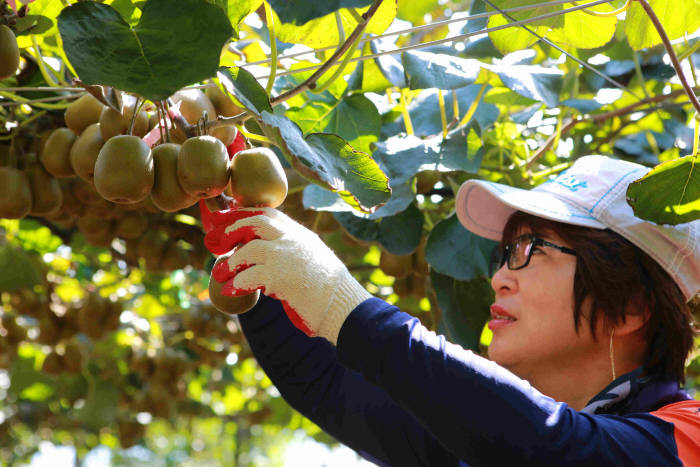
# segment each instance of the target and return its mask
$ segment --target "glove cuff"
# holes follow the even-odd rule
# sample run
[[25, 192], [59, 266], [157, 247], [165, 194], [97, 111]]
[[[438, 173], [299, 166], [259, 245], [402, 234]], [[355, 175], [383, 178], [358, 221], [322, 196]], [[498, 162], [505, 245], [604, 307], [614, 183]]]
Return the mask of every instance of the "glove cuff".
[[323, 337], [330, 341], [334, 346], [337, 345], [337, 339], [341, 328], [348, 315], [360, 304], [373, 296], [346, 270], [343, 275], [339, 280], [333, 297], [323, 320], [320, 324], [318, 331], [318, 335]]

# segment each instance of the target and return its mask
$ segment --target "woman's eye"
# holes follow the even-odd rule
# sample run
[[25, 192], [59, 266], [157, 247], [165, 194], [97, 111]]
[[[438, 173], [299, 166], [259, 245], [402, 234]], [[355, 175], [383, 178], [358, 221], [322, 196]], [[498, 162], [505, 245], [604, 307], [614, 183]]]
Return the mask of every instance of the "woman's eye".
[[532, 254], [540, 253], [544, 253], [544, 250], [540, 247], [533, 247], [532, 252]]

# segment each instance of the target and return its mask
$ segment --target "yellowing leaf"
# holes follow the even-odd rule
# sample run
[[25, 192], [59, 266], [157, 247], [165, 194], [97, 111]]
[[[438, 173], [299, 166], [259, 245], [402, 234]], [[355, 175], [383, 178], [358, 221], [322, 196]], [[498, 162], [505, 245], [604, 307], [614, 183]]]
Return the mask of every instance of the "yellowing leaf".
[[[547, 38], [560, 45], [565, 44], [577, 48], [589, 49], [603, 46], [613, 38], [616, 29], [617, 19], [615, 16], [607, 17], [600, 17], [589, 14], [582, 10], [578, 10], [564, 15], [564, 23], [562, 28], [555, 28], [546, 34]], [[592, 8], [596, 11], [601, 12], [612, 11], [613, 7], [608, 4], [602, 4]], [[574, 4], [565, 4], [564, 7], [569, 8], [574, 6]]]
[[[649, 0], [650, 5], [663, 26], [667, 34], [671, 40], [678, 38], [687, 33], [694, 33], [700, 26], [700, 4], [695, 0]], [[625, 30], [630, 46], [635, 50], [651, 47], [661, 43], [661, 39], [653, 24], [641, 5], [634, 1], [627, 13]]]

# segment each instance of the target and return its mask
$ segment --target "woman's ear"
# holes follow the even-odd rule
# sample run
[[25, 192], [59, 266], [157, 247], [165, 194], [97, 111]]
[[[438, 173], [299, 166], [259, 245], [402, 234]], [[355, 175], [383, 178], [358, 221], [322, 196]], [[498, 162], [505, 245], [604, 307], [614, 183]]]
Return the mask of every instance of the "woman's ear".
[[626, 305], [624, 320], [615, 325], [615, 336], [622, 336], [637, 332], [645, 326], [651, 316], [647, 305], [641, 305], [632, 300]]

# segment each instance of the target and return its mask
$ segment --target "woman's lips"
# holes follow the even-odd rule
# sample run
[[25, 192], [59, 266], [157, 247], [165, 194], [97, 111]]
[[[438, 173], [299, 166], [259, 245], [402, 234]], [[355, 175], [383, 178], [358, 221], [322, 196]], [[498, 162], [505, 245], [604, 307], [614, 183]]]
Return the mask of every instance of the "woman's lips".
[[493, 305], [490, 307], [491, 315], [491, 319], [488, 324], [488, 328], [493, 331], [502, 328], [515, 322], [516, 318], [509, 313], [502, 307], [498, 305]]

